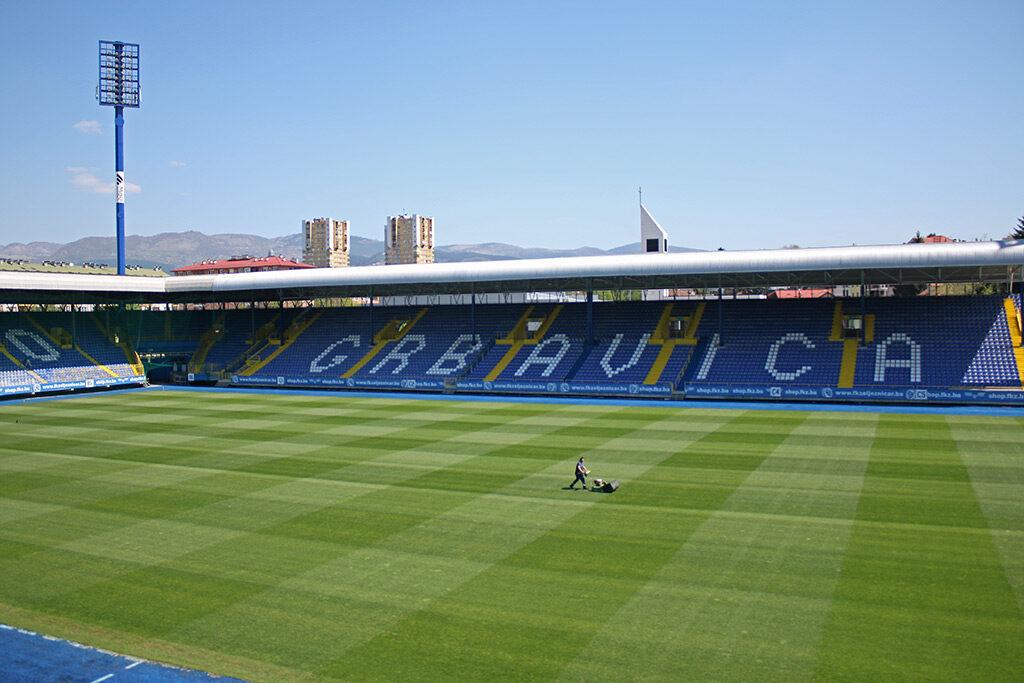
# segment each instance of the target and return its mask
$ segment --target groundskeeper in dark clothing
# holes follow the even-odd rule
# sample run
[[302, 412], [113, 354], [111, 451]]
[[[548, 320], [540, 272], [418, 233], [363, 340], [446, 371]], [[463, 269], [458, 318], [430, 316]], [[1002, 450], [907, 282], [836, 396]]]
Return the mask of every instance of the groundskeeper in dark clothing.
[[568, 488], [574, 489], [576, 482], [581, 482], [584, 489], [587, 489], [586, 480], [586, 475], [588, 471], [584, 462], [584, 458], [581, 457], [577, 463], [574, 470], [575, 478]]

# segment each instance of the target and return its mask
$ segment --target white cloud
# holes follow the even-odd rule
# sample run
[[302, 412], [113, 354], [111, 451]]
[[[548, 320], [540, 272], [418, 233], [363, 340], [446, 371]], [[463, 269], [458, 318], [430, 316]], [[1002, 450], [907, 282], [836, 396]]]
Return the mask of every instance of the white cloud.
[[[84, 191], [99, 194], [114, 195], [114, 182], [104, 182], [99, 179], [91, 169], [83, 167], [67, 167], [66, 171], [69, 175], [69, 180], [74, 188]], [[127, 194], [137, 194], [141, 192], [141, 187], [137, 184], [125, 181], [125, 190]]]
[[82, 133], [92, 135], [98, 135], [102, 133], [102, 127], [99, 121], [93, 120], [82, 120], [72, 125], [72, 127]]
[[182, 168], [186, 166], [186, 162], [178, 160], [172, 160], [168, 162], [170, 167], [177, 168]]

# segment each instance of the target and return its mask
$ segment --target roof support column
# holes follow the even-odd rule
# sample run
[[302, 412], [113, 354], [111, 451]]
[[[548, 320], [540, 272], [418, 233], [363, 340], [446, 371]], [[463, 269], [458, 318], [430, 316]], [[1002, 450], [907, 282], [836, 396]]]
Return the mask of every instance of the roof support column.
[[592, 344], [594, 339], [594, 327], [593, 304], [593, 279], [588, 277], [586, 297], [586, 336], [585, 347], [589, 348]]
[[371, 284], [369, 288], [369, 317], [368, 346], [373, 346], [374, 326], [374, 303], [373, 288]]
[[148, 309], [144, 308], [144, 300], [141, 296], [138, 302], [138, 307], [136, 311], [137, 318], [136, 333], [136, 341], [134, 346], [136, 353], [141, 345], [141, 334], [143, 318], [143, 312]]
[[476, 320], [475, 322], [476, 313], [475, 282], [471, 282], [470, 316], [471, 332], [473, 343], [474, 344], [480, 343], [476, 332]]
[[719, 346], [724, 346], [723, 319], [723, 304], [722, 300], [723, 296], [723, 290], [722, 286], [721, 275], [718, 276], [718, 288], [717, 292], [718, 304], [717, 308], [718, 320], [718, 326]]
[[865, 319], [866, 299], [865, 272], [862, 268], [861, 273], [860, 298], [860, 313], [861, 321], [859, 335], [859, 342], [861, 346], [865, 346]]

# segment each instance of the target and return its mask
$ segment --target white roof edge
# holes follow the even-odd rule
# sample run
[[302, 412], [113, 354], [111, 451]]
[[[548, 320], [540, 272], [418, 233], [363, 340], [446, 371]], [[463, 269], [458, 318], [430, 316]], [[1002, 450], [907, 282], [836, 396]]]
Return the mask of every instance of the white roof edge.
[[51, 273], [20, 271], [0, 271], [0, 290], [72, 291], [97, 292], [162, 293], [166, 291], [165, 284], [169, 277], [126, 276], [70, 273]]
[[452, 283], [539, 280], [597, 277], [624, 277], [874, 269], [925, 268], [1014, 265], [1024, 264], [1024, 241], [834, 247], [795, 249], [667, 253], [407, 265], [371, 266], [331, 269], [327, 268], [209, 276], [213, 282], [182, 282], [196, 278], [171, 277], [167, 283], [167, 292], [201, 291], [212, 284], [213, 291], [314, 287]]
[[982, 242], [703, 252], [665, 253], [429, 264], [307, 269], [250, 273], [156, 278], [152, 277], [0, 271], [0, 290], [71, 291], [153, 294], [224, 292], [244, 290], [347, 287], [377, 285], [414, 285], [593, 278], [853, 270], [1011, 266], [1024, 265], [1024, 241], [990, 241]]

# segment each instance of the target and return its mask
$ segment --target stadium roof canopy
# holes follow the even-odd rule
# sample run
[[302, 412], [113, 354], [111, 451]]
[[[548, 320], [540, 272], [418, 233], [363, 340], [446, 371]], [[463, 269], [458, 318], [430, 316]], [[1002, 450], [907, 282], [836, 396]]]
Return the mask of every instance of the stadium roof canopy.
[[158, 278], [38, 273], [0, 273], [0, 302], [14, 303], [87, 302], [199, 302], [308, 299], [325, 297], [386, 296], [511, 292], [681, 288], [739, 288], [781, 286], [822, 286], [868, 284], [915, 284], [1019, 280], [1024, 263], [1024, 241], [988, 242], [835, 247], [823, 248], [671, 253], [389, 266], [376, 266]]

